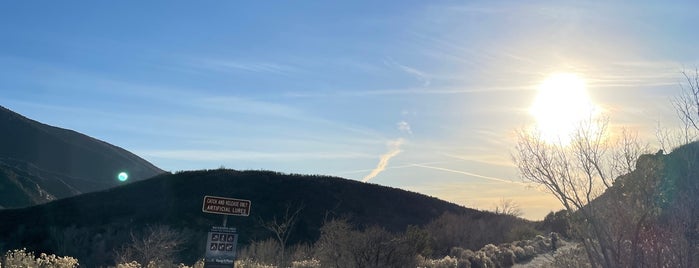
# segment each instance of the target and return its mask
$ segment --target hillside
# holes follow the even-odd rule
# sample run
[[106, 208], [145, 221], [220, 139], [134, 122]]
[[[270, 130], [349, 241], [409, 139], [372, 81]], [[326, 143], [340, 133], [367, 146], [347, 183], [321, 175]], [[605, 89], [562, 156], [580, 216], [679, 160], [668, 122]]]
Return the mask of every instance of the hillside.
[[83, 193], [110, 188], [119, 184], [116, 177], [119, 172], [128, 172], [130, 180], [140, 180], [154, 176], [164, 172], [141, 158], [121, 148], [73, 131], [43, 124], [25, 117], [0, 106], [0, 167], [0, 208], [14, 208], [28, 206]]
[[604, 258], [614, 262], [619, 267], [696, 267], [699, 262], [699, 182], [699, 141], [678, 147], [668, 154], [661, 151], [655, 154], [641, 155], [636, 162], [635, 169], [617, 178], [611, 187], [585, 207], [573, 213], [572, 218], [575, 229], [574, 235], [580, 242], [586, 242], [591, 237], [595, 239], [594, 248], [586, 244], [586, 248], [605, 250], [606, 256], [601, 253], [594, 255], [599, 263], [607, 262]]
[[[502, 216], [470, 209], [420, 194], [392, 188], [333, 177], [292, 175], [261, 171], [220, 170], [194, 171], [160, 175], [153, 178], [106, 190], [64, 199], [28, 208], [0, 211], [0, 241], [5, 241], [6, 245], [0, 245], [0, 250], [18, 247], [25, 247], [43, 252], [55, 252], [101, 263], [109, 261], [108, 253], [86, 252], [78, 249], [98, 244], [107, 251], [118, 247], [128, 239], [130, 233], [139, 232], [148, 226], [167, 225], [188, 234], [188, 249], [182, 254], [186, 260], [192, 261], [203, 254], [205, 233], [211, 225], [221, 225], [222, 215], [202, 213], [203, 195], [212, 195], [252, 200], [251, 215], [247, 217], [229, 217], [228, 226], [238, 227], [241, 245], [270, 237], [270, 233], [261, 226], [261, 222], [282, 217], [287, 206], [303, 208], [290, 238], [290, 243], [313, 242], [318, 238], [320, 228], [327, 219], [344, 218], [359, 228], [378, 225], [390, 231], [404, 231], [408, 225], [425, 225], [446, 212], [467, 215], [475, 219], [494, 220]], [[66, 245], [66, 234], [70, 235], [71, 245]]]

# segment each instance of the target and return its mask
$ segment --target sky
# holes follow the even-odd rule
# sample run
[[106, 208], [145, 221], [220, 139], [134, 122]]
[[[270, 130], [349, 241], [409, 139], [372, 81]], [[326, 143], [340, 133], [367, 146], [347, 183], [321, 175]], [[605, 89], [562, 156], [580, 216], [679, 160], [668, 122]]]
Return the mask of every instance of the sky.
[[658, 124], [672, 124], [676, 119], [669, 100], [680, 92], [683, 70], [694, 70], [699, 62], [697, 1], [278, 1], [12, 1], [0, 1], [0, 105], [40, 122], [71, 129], [124, 148], [168, 171], [220, 168], [270, 170], [291, 173], [331, 175], [414, 191], [473, 208], [492, 210], [499, 199], [511, 199], [520, 205], [526, 218], [539, 219], [561, 207], [553, 197], [535, 186], [522, 182], [512, 160], [515, 131], [536, 122], [529, 110], [543, 81], [555, 73], [574, 73], [582, 79], [592, 101], [610, 115], [611, 124], [629, 127], [651, 141]]

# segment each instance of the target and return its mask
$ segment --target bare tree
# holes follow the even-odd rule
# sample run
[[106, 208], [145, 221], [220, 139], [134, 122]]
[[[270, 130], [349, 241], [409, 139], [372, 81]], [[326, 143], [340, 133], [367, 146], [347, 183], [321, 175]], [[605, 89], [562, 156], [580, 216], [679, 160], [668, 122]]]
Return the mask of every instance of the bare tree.
[[120, 249], [116, 251], [116, 261], [119, 263], [126, 263], [135, 261], [145, 266], [151, 263], [159, 267], [168, 267], [173, 266], [175, 259], [186, 239], [181, 233], [165, 225], [157, 225], [155, 226], [148, 226], [139, 236], [131, 232], [131, 243], [125, 245]]
[[523, 216], [523, 212], [520, 207], [518, 203], [517, 203], [511, 199], [508, 199], [502, 198], [495, 206], [494, 212], [497, 214], [506, 215], [517, 217]]
[[287, 204], [283, 217], [279, 218], [275, 215], [271, 221], [262, 222], [262, 226], [268, 230], [273, 233], [274, 237], [277, 241], [281, 250], [280, 255], [280, 265], [285, 265], [286, 263], [285, 254], [287, 242], [291, 234], [291, 232], [297, 221], [299, 213], [303, 210], [303, 206], [299, 206], [294, 208], [293, 209], [291, 204]]
[[518, 134], [518, 140], [513, 158], [523, 179], [540, 186], [555, 196], [568, 211], [574, 211], [584, 224], [579, 231], [587, 233], [583, 242], [591, 264], [606, 267], [617, 267], [618, 250], [614, 245], [611, 232], [602, 221], [597, 206], [591, 205], [596, 198], [613, 185], [615, 179], [620, 175], [635, 170], [635, 160], [648, 148], [638, 141], [638, 137], [625, 131], [616, 139], [611, 138], [608, 128], [608, 118], [582, 123], [575, 133], [570, 144], [548, 142], [534, 132], [522, 130]]
[[333, 220], [321, 226], [321, 235], [315, 246], [316, 257], [320, 260], [323, 267], [349, 268], [360, 267], [415, 267], [417, 251], [424, 251], [427, 246], [427, 234], [415, 228], [408, 228], [405, 234], [399, 235], [391, 233], [381, 227], [375, 226], [369, 227], [363, 230], [356, 230], [345, 220]]
[[[694, 74], [690, 74], [685, 71], [682, 72], [686, 82], [686, 84], [680, 84], [682, 92], [671, 101], [682, 123], [684, 124], [686, 133], [685, 137], [696, 137], [696, 133], [689, 135], [689, 130], [699, 131], [699, 69], [695, 69]], [[689, 140], [684, 143], [691, 142]]]

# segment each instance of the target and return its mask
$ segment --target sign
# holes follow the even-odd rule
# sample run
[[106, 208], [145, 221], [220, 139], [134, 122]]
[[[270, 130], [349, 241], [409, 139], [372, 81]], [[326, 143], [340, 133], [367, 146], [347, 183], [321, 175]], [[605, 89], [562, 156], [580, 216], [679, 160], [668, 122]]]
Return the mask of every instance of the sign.
[[222, 197], [210, 196], [205, 196], [204, 198], [202, 210], [203, 212], [210, 213], [227, 215], [244, 216], [249, 216], [250, 213], [251, 201], [247, 200], [238, 199]]
[[214, 226], [208, 233], [205, 260], [205, 267], [233, 267], [236, 256], [236, 251], [238, 236], [235, 228], [231, 228]]

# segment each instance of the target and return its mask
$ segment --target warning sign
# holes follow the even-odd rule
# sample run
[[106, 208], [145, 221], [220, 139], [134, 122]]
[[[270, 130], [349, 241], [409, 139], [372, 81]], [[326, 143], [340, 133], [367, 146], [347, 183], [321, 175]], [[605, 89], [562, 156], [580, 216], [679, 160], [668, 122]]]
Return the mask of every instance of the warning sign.
[[226, 215], [243, 216], [249, 216], [250, 213], [251, 201], [247, 200], [230, 198], [213, 196], [205, 196], [203, 203], [202, 211], [208, 213], [222, 214]]

